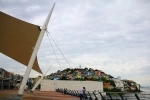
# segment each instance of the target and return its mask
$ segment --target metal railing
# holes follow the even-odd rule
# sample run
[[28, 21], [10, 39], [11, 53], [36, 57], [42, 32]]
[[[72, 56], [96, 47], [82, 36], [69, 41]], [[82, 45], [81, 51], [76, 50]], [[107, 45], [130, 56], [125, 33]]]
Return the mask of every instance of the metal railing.
[[[136, 93], [128, 92], [107, 92], [91, 91], [86, 91], [84, 98], [84, 100], [150, 100], [150, 93], [134, 92]], [[80, 97], [80, 94], [78, 90], [68, 90], [67, 89], [66, 94], [74, 96], [76, 96]], [[63, 92], [63, 89], [59, 89], [59, 91], [58, 90], [58, 89], [55, 90], [58, 92], [60, 92], [63, 93], [62, 90]]]

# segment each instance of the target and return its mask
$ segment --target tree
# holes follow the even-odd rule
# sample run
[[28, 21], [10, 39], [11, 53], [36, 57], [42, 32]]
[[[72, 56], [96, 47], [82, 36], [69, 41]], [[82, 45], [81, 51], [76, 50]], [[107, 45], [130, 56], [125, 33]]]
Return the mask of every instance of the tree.
[[108, 75], [110, 79], [115, 78], [111, 75]]
[[101, 80], [104, 82], [106, 82], [106, 78], [105, 77], [101, 77]]

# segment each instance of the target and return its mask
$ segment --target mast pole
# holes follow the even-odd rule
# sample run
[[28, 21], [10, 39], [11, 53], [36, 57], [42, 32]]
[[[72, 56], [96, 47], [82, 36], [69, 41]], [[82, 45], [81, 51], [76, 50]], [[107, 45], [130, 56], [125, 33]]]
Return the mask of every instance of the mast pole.
[[43, 25], [39, 36], [35, 46], [32, 54], [30, 60], [28, 64], [28, 66], [25, 72], [25, 74], [20, 87], [18, 92], [18, 96], [22, 96], [26, 85], [27, 81], [29, 77], [29, 75], [30, 73], [35, 60], [39, 47], [43, 38], [44, 34], [46, 30], [51, 16], [55, 5], [55, 2], [51, 10], [46, 19], [44, 24]]
[[40, 83], [49, 70], [50, 69], [52, 65], [51, 65], [49, 69], [47, 70], [45, 74], [42, 75], [42, 76], [36, 83], [32, 89], [31, 91], [32, 93], [35, 89]]

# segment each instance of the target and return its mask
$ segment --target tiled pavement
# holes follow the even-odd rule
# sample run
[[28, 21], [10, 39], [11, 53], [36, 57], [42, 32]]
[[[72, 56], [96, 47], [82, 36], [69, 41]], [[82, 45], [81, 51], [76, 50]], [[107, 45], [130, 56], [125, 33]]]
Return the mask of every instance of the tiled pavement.
[[[37, 90], [35, 91], [31, 94], [26, 91], [24, 93], [22, 98], [24, 99], [22, 100], [79, 100], [79, 97], [72, 96], [68, 95], [66, 95], [53, 91], [41, 91]], [[14, 99], [18, 96], [17, 95], [18, 90], [0, 90], [0, 100], [7, 100], [11, 99], [12, 100], [16, 100]]]

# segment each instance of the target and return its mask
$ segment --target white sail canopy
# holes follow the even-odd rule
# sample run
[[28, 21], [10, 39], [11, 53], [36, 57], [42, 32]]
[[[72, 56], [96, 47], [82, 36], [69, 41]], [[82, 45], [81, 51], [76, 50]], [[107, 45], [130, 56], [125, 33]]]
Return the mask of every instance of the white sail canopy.
[[[33, 51], [33, 49], [39, 36], [41, 30], [40, 30], [39, 26], [28, 23], [13, 17], [6, 14], [0, 11], [0, 52], [9, 57], [27, 66], [30, 59], [31, 55]], [[37, 56], [36, 59], [32, 68], [33, 69], [38, 72], [41, 73], [43, 73], [42, 72], [39, 66], [37, 60]]]

